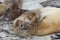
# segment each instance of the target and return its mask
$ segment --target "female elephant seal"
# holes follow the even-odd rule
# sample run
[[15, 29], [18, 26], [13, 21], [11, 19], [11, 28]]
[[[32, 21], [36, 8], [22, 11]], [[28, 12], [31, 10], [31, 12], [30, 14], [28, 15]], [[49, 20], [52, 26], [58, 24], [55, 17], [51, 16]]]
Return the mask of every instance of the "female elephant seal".
[[43, 8], [39, 10], [30, 11], [26, 12], [16, 19], [13, 23], [13, 29], [16, 33], [17, 34], [20, 36], [37, 36], [50, 34], [58, 32], [60, 32], [60, 8], [48, 7], [44, 8]]

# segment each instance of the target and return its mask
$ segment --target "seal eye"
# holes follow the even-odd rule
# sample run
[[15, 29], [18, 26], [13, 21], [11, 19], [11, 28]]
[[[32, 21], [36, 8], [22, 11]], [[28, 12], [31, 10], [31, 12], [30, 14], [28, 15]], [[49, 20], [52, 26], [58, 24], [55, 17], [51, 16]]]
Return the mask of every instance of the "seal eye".
[[20, 24], [19, 26], [22, 30], [24, 28], [23, 24]]
[[23, 25], [20, 25], [20, 27], [23, 27]]

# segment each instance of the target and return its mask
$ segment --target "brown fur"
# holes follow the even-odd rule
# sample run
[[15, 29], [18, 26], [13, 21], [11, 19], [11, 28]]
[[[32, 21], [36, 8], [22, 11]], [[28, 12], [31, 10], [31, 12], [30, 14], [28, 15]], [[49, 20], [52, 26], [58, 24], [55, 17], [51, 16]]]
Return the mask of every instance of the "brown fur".
[[[8, 2], [9, 7], [10, 6], [6, 11], [4, 15], [3, 19], [9, 21], [13, 20], [20, 16], [20, 15], [26, 11], [28, 10], [21, 9], [22, 5], [22, 1], [24, 0], [8, 0], [4, 1], [4, 2], [6, 6]], [[10, 4], [12, 5], [9, 5]]]
[[0, 18], [2, 16], [7, 9], [3, 4], [0, 4]]
[[[14, 10], [8, 9], [5, 13], [3, 19], [7, 21], [10, 21], [14, 20], [21, 15], [26, 11], [28, 11], [23, 9], [18, 9]], [[9, 20], [7, 20], [7, 19], [8, 19]]]
[[23, 0], [3, 0], [3, 5], [7, 7], [7, 9], [12, 7], [13, 4], [17, 4], [19, 7], [20, 9], [22, 6]]

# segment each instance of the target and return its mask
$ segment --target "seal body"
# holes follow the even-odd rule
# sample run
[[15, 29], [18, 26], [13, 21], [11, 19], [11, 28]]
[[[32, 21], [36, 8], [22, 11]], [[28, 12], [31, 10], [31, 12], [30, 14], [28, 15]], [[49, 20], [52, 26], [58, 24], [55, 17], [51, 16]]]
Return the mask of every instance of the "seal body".
[[[31, 12], [29, 11], [25, 12], [25, 14], [23, 14], [19, 17], [13, 22], [13, 28], [17, 35], [18, 33], [19, 36], [35, 36], [46, 35], [54, 33], [60, 32], [60, 8], [48, 7], [44, 8], [43, 8], [39, 10], [35, 10]], [[27, 32], [22, 32], [25, 30]], [[34, 14], [33, 15], [33, 13], [34, 13]], [[23, 34], [24, 34], [25, 35], [23, 35]]]
[[51, 7], [48, 7], [44, 8], [41, 10], [42, 12], [41, 11], [42, 15], [41, 13], [42, 17], [45, 16], [46, 16], [44, 19], [39, 22], [37, 26], [38, 28], [36, 33], [38, 34], [36, 35], [45, 35], [55, 33], [60, 32], [60, 8]]

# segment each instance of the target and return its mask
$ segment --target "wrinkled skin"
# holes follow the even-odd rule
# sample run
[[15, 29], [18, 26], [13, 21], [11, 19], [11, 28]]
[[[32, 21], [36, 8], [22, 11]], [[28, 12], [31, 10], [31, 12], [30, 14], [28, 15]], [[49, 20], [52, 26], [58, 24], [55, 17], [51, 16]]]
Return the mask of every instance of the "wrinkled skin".
[[[25, 12], [25, 14], [23, 14], [19, 17], [13, 22], [13, 29], [16, 33], [17, 35], [22, 36], [39, 36], [46, 35], [54, 33], [60, 32], [60, 8], [48, 7], [46, 8], [41, 9], [43, 10], [35, 10], [31, 12], [27, 11], [29, 12]], [[44, 13], [46, 15], [41, 19], [41, 18]], [[40, 12], [40, 17], [39, 15]], [[34, 12], [34, 16], [33, 14]], [[41, 20], [39, 20], [40, 18]], [[42, 15], [41, 16], [41, 14], [42, 14]], [[25, 33], [25, 31], [26, 31], [26, 32]]]

